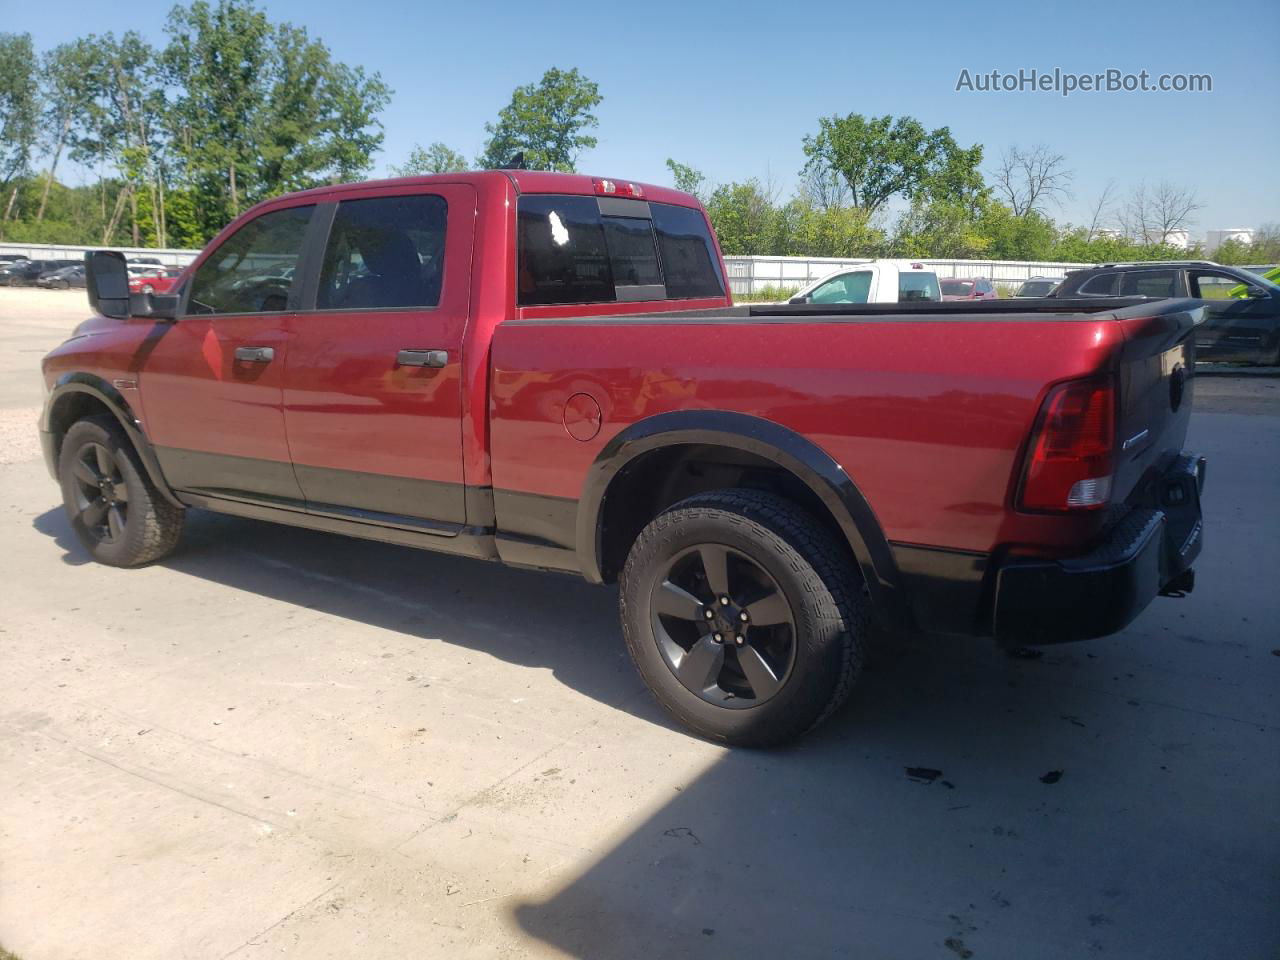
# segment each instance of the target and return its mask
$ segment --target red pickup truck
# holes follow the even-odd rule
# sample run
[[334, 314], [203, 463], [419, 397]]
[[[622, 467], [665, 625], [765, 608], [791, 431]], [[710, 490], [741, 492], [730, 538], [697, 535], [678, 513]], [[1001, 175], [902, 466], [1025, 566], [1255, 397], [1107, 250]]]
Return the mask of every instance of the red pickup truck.
[[328, 187], [274, 199], [244, 214], [209, 245], [170, 295], [130, 295], [123, 260], [106, 251], [87, 257], [90, 300], [99, 313], [44, 359], [43, 447], [76, 534], [96, 560], [125, 567], [157, 560], [177, 546], [185, 508], [200, 508], [619, 583], [624, 638], [645, 681], [674, 716], [702, 735], [734, 744], [775, 744], [808, 730], [846, 699], [867, 651], [906, 633], [984, 635], [1011, 646], [1095, 637], [1121, 629], [1157, 595], [1189, 592], [1200, 544], [1203, 461], [1182, 451], [1191, 404], [1197, 302], [1112, 300], [733, 307], [717, 242], [698, 201], [673, 189], [576, 175], [503, 170]]

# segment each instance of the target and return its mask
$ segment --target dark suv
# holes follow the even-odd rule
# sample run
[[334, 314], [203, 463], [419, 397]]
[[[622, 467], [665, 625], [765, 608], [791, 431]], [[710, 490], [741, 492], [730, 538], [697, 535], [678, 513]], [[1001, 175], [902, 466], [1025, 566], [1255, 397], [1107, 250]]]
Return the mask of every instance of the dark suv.
[[1139, 297], [1162, 298], [1192, 297], [1204, 300], [1207, 320], [1195, 336], [1199, 360], [1280, 365], [1280, 287], [1249, 270], [1203, 261], [1165, 261], [1103, 264], [1093, 268], [1069, 272], [1053, 296], [1060, 298], [1117, 297]]

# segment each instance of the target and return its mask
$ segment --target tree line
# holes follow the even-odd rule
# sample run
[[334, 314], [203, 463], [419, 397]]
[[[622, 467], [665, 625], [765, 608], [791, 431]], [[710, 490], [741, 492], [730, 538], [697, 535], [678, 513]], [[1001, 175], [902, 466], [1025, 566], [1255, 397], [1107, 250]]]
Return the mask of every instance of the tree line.
[[[165, 27], [166, 45], [153, 49], [137, 33], [85, 37], [37, 55], [28, 35], [0, 34], [0, 237], [32, 241], [198, 247], [252, 203], [289, 191], [365, 177], [384, 138], [379, 116], [392, 94], [379, 75], [338, 62], [306, 29], [272, 21], [249, 0], [197, 0], [172, 9]], [[1138, 184], [1122, 195], [1112, 182], [1091, 202], [1084, 224], [1059, 223], [1051, 215], [1071, 196], [1074, 176], [1066, 158], [1043, 145], [1010, 147], [988, 165], [982, 144], [962, 145], [947, 127], [929, 129], [914, 117], [848, 115], [817, 118], [816, 131], [805, 137], [797, 187], [786, 197], [769, 178], [713, 184], [694, 166], [667, 158], [673, 184], [704, 201], [725, 253], [841, 257], [877, 256], [1094, 262], [1188, 257], [1203, 251], [1174, 242], [1202, 209], [1194, 191], [1168, 182]], [[415, 147], [393, 173], [406, 176], [509, 166], [574, 172], [583, 153], [597, 145], [599, 86], [576, 69], [550, 68], [538, 81], [517, 87], [494, 121], [485, 124], [482, 151], [472, 160], [442, 141]], [[1230, 241], [1213, 253], [1223, 263], [1280, 261], [1280, 228], [1265, 224], [1249, 244]], [[64, 156], [100, 174], [94, 185], [67, 188], [55, 176]]]
[[[196, 1], [189, 6], [174, 6], [165, 23], [166, 44], [155, 48], [138, 33], [90, 35], [37, 54], [28, 34], [0, 34], [0, 234], [33, 242], [123, 243], [142, 246], [199, 246], [242, 211], [263, 198], [328, 182], [359, 179], [367, 173], [384, 137], [378, 116], [392, 93], [378, 75], [337, 61], [324, 44], [293, 24], [274, 22], [247, 0]], [[57, 180], [59, 166], [70, 160], [98, 175], [95, 184], [70, 188]]]

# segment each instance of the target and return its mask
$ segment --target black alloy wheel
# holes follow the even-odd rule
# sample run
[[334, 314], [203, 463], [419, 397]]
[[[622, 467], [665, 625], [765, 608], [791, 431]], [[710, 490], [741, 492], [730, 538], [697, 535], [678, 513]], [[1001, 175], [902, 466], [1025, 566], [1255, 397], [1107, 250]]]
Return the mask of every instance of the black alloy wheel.
[[796, 619], [780, 587], [758, 562], [724, 544], [701, 544], [676, 554], [668, 563], [663, 576], [655, 582], [651, 606], [654, 635], [664, 659], [682, 685], [709, 703], [733, 709], [756, 706], [773, 697], [788, 680], [795, 660]]

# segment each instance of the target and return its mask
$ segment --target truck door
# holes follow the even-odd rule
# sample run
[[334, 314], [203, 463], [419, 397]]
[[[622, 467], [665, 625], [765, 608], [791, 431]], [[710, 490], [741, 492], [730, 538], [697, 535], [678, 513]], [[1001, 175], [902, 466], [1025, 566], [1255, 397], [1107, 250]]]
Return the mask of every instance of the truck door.
[[174, 323], [158, 325], [139, 362], [139, 378], [146, 428], [166, 478], [173, 488], [210, 496], [302, 504], [290, 459], [281, 404], [291, 306], [296, 300], [295, 273], [315, 204], [271, 210], [245, 223], [204, 258], [192, 277], [181, 316]]
[[332, 217], [323, 246], [296, 320], [284, 394], [285, 420], [295, 471], [309, 511], [410, 527], [448, 535], [465, 523], [461, 435], [461, 351], [468, 310], [476, 194], [468, 185], [434, 185], [430, 189], [407, 187], [373, 197], [356, 197], [322, 207], [319, 215]]
[[1264, 297], [1249, 297], [1238, 277], [1210, 269], [1195, 269], [1189, 273], [1190, 296], [1201, 298], [1205, 304], [1206, 322], [1196, 333], [1197, 355], [1202, 360], [1245, 362], [1266, 362], [1274, 355], [1280, 318], [1280, 301], [1274, 294]]

